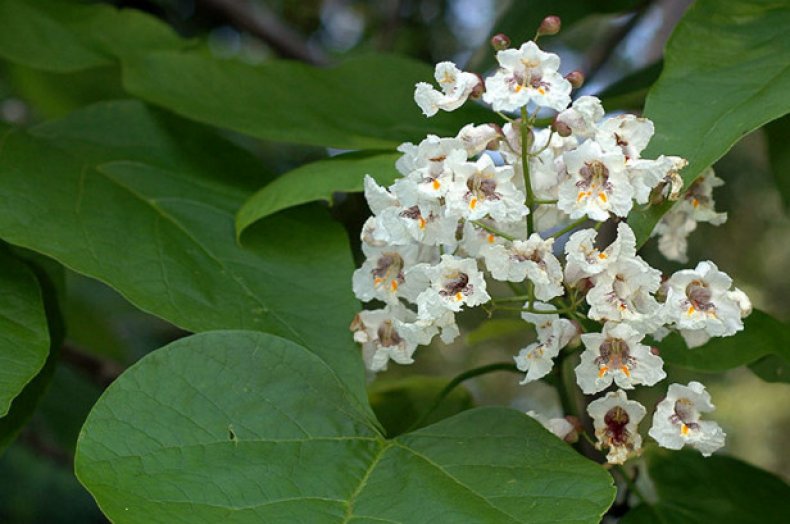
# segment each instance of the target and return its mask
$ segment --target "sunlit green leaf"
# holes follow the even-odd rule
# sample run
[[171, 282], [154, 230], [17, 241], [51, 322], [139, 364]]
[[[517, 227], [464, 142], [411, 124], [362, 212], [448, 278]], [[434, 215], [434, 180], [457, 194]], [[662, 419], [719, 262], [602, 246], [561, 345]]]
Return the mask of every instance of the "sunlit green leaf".
[[257, 221], [281, 210], [309, 202], [320, 200], [330, 201], [334, 192], [362, 192], [364, 175], [370, 175], [382, 185], [389, 186], [399, 176], [394, 164], [401, 154], [390, 151], [385, 152], [362, 152], [345, 154], [326, 160], [321, 160], [304, 165], [280, 176], [252, 196], [240, 209], [236, 218], [236, 228], [239, 235], [247, 227]]
[[[648, 94], [644, 114], [655, 122], [656, 133], [644, 154], [648, 158], [662, 154], [683, 156], [690, 164], [681, 173], [687, 186], [706, 168], [723, 156], [743, 135], [790, 111], [790, 68], [787, 57], [790, 52], [790, 4], [770, 0], [698, 0], [688, 10], [674, 31], [667, 45], [663, 73]], [[628, 219], [641, 245], [646, 241], [655, 225], [672, 204], [666, 203], [643, 211], [633, 211]]]

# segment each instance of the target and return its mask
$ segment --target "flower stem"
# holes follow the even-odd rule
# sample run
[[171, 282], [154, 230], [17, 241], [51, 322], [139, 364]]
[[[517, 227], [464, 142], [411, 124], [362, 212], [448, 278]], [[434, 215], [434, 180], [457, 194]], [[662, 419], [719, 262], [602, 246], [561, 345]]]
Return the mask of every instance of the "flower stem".
[[529, 146], [528, 141], [530, 125], [526, 106], [522, 106], [521, 111], [520, 133], [521, 135], [521, 155], [522, 169], [524, 178], [526, 195], [526, 204], [529, 209], [527, 216], [527, 234], [534, 232], [534, 223], [533, 212], [534, 196], [531, 184], [529, 166]]
[[452, 379], [438, 394], [429, 408], [409, 428], [407, 432], [412, 430], [424, 423], [429, 417], [439, 406], [444, 399], [457, 387], [465, 381], [475, 377], [494, 372], [505, 371], [516, 373], [521, 373], [513, 363], [503, 362], [486, 365], [468, 370], [461, 373]]
[[558, 238], [567, 233], [575, 229], [582, 224], [587, 221], [587, 217], [583, 217], [578, 220], [570, 224], [564, 228], [552, 234], [549, 238]]
[[495, 235], [510, 241], [516, 240], [516, 237], [508, 234], [504, 232], [486, 224], [480, 220], [473, 220], [472, 223], [477, 226]]

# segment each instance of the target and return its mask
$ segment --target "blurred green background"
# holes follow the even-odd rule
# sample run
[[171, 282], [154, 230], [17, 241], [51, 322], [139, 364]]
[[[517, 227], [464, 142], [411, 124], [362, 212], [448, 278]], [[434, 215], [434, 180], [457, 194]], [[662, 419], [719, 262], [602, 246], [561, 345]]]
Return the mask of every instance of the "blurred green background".
[[[285, 57], [325, 66], [356, 54], [371, 52], [398, 52], [432, 63], [447, 59], [484, 74], [493, 57], [487, 42], [492, 33], [503, 30], [515, 37], [532, 34], [540, 18], [553, 13], [550, 1], [509, 2], [498, 0], [304, 0], [149, 0], [109, 2], [118, 6], [141, 9], [170, 23], [180, 34], [206, 44], [215, 56], [255, 63]], [[107, 287], [66, 270], [61, 285], [68, 340], [50, 390], [16, 443], [0, 459], [0, 522], [17, 523], [40, 522], [105, 522], [91, 498], [72, 474], [73, 451], [80, 425], [105, 386], [123, 369], [148, 352], [184, 335], [179, 329], [139, 311]], [[790, 219], [777, 185], [780, 160], [771, 156], [788, 136], [786, 119], [771, 126], [771, 142], [763, 129], [746, 137], [714, 167], [727, 184], [715, 193], [718, 210], [729, 212], [729, 222], [719, 227], [701, 225], [691, 238], [688, 266], [705, 259], [713, 260], [751, 296], [755, 306], [790, 322]], [[605, 1], [569, 0], [561, 2], [571, 20], [560, 34], [541, 43], [563, 57], [562, 73], [580, 68], [589, 78], [581, 94], [600, 94], [624, 78], [659, 61], [664, 42], [689, 2], [685, 0], [637, 1]], [[722, 375], [702, 376], [673, 368], [666, 383], [699, 380], [707, 385], [718, 408], [715, 417], [729, 434], [725, 452], [790, 478], [790, 462], [785, 445], [790, 427], [790, 386], [761, 381], [745, 367]], [[123, 96], [116, 69], [108, 68], [78, 74], [54, 75], [0, 62], [0, 119], [23, 126], [62, 115], [87, 102]], [[418, 350], [415, 366], [392, 366], [378, 377], [377, 389], [388, 381], [417, 374], [450, 377], [472, 367], [493, 362], [506, 362], [532, 339], [528, 330], [494, 336], [475, 330], [484, 318], [480, 312], [462, 316], [462, 336], [451, 346], [436, 345]], [[547, 385], [518, 386], [518, 375], [497, 372], [465, 384], [477, 404], [506, 404], [520, 409], [557, 410], [556, 393]], [[330, 153], [322, 149], [263, 142], [229, 134], [233, 139], [256, 153], [274, 172], [282, 172]], [[333, 210], [355, 240], [367, 210], [359, 195], [338, 196]], [[639, 110], [645, 89], [617, 89], [622, 96], [614, 106]], [[669, 273], [682, 267], [659, 256], [653, 240], [643, 254], [651, 264]], [[659, 387], [639, 393], [649, 409], [663, 393]]]

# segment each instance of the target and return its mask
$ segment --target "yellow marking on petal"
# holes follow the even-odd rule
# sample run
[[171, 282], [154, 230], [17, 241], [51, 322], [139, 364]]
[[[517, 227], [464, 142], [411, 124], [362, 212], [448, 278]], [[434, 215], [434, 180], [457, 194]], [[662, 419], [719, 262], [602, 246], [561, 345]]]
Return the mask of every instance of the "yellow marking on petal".
[[421, 230], [425, 228], [426, 226], [426, 221], [421, 215], [418, 219], [418, 225]]
[[523, 86], [521, 84], [517, 84], [514, 89], [515, 92], [518, 93], [522, 90]]
[[374, 280], [374, 285], [377, 286], [381, 284], [383, 280], [383, 279], [379, 277], [375, 277]]
[[598, 378], [602, 378], [606, 373], [609, 369], [607, 366], [604, 366], [600, 368], [598, 374]]
[[687, 311], [687, 315], [691, 316], [696, 310], [695, 309], [693, 305], [690, 305]]
[[546, 91], [542, 86], [540, 88], [539, 86], [537, 90], [541, 95], [545, 95]]
[[591, 193], [590, 192], [580, 191], [578, 194], [577, 198], [577, 202], [578, 202], [589, 196], [590, 196]]
[[693, 198], [692, 200], [692, 204], [694, 208], [697, 208], [699, 205], [699, 200], [697, 198]]
[[604, 192], [600, 192], [598, 193], [598, 197], [602, 202], [606, 203], [608, 199], [607, 198], [606, 194]]
[[470, 209], [475, 209], [476, 206], [478, 202], [478, 199], [476, 198], [472, 198], [469, 204]]
[[398, 290], [398, 288], [399, 284], [398, 284], [397, 280], [392, 280], [390, 284], [391, 290], [394, 292]]
[[461, 292], [457, 292], [455, 295], [455, 299], [458, 301], [461, 301], [463, 298], [463, 296]]
[[432, 182], [433, 189], [436, 190], [440, 189], [441, 185], [441, 183], [436, 179], [435, 178]]
[[489, 234], [487, 237], [487, 241], [489, 244], [493, 244], [495, 240], [495, 236], [493, 234]]
[[619, 369], [627, 376], [625, 377], [629, 377], [631, 376], [630, 371], [627, 366], [623, 366]]
[[687, 436], [689, 432], [689, 428], [685, 423], [681, 425], [681, 434], [685, 436]]
[[608, 256], [606, 253], [602, 252], [598, 254], [598, 258], [602, 260], [603, 260], [609, 257]]

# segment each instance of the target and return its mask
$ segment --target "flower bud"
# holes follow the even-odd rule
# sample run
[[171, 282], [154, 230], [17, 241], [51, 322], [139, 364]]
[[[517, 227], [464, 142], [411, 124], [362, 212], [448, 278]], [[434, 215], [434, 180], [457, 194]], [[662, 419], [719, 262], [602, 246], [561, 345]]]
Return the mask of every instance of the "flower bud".
[[572, 129], [564, 122], [560, 120], [555, 118], [552, 124], [552, 127], [557, 134], [562, 137], [569, 137], [572, 133]]
[[510, 47], [511, 41], [509, 37], [503, 33], [498, 33], [491, 38], [490, 42], [493, 48], [497, 51], [506, 49]]
[[569, 81], [573, 88], [576, 89], [580, 88], [584, 84], [585, 79], [584, 75], [579, 71], [573, 71], [564, 77]]
[[567, 415], [569, 416], [564, 417], [567, 422], [573, 426], [573, 430], [572, 430], [565, 436], [564, 441], [572, 444], [577, 442], [579, 438], [579, 434], [585, 430], [579, 418], [571, 415]]
[[484, 80], [481, 75], [477, 74], [476, 75], [478, 78], [478, 83], [473, 87], [471, 92], [469, 98], [476, 100], [481, 98], [485, 90]]
[[557, 16], [552, 15], [544, 18], [539, 27], [537, 33], [538, 36], [542, 36], [555, 35], [560, 31], [561, 27], [561, 19]]
[[650, 353], [656, 356], [660, 356], [660, 351], [658, 347], [653, 346], [651, 347], [650, 348]]

